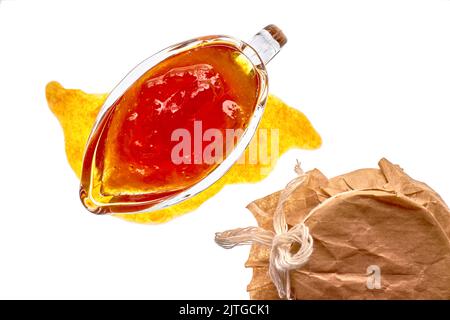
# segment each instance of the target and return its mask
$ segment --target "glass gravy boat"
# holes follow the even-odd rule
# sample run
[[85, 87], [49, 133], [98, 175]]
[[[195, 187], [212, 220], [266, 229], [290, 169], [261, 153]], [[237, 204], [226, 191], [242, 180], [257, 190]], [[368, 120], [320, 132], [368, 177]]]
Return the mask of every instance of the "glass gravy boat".
[[[148, 212], [161, 209], [176, 204], [189, 198], [204, 190], [221, 178], [242, 155], [255, 133], [263, 113], [268, 95], [268, 78], [266, 68], [266, 64], [277, 54], [287, 41], [285, 36], [279, 28], [273, 25], [269, 25], [256, 34], [250, 41], [244, 42], [228, 36], [207, 36], [186, 41], [167, 48], [146, 59], [134, 68], [111, 92], [101, 108], [93, 127], [85, 149], [80, 190], [80, 197], [84, 206], [90, 211], [97, 214], [128, 213]], [[128, 192], [120, 189], [120, 182], [114, 192], [107, 191], [102, 180], [107, 172], [106, 158], [102, 158], [108, 148], [107, 138], [103, 138], [111, 128], [112, 119], [117, 111], [118, 105], [122, 104], [121, 108], [125, 108], [126, 104], [123, 100], [127, 93], [144, 75], [172, 57], [197, 49], [215, 45], [227, 46], [239, 53], [240, 60], [244, 59], [247, 66], [255, 76], [258, 82], [254, 108], [236, 145], [221, 162], [214, 166], [208, 174], [190, 185], [179, 188], [154, 192], [148, 190]], [[182, 68], [169, 76], [175, 78]], [[207, 69], [196, 72], [208, 72]], [[124, 172], [116, 171], [119, 175]]]

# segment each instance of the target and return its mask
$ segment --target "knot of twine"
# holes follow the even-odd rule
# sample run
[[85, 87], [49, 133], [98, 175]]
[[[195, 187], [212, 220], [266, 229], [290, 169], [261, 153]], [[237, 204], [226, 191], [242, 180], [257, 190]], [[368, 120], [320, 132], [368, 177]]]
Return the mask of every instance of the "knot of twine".
[[255, 243], [270, 247], [269, 270], [269, 276], [276, 287], [280, 298], [291, 299], [290, 271], [302, 267], [309, 259], [313, 251], [313, 239], [304, 221], [289, 229], [284, 211], [283, 206], [286, 201], [290, 196], [304, 181], [306, 177], [297, 160], [295, 170], [298, 175], [295, 179], [288, 183], [284, 190], [282, 190], [273, 216], [273, 225], [274, 231], [269, 231], [259, 227], [254, 227], [240, 228], [216, 233], [215, 238], [215, 242], [220, 246], [226, 249], [229, 249], [239, 245], [250, 245]]

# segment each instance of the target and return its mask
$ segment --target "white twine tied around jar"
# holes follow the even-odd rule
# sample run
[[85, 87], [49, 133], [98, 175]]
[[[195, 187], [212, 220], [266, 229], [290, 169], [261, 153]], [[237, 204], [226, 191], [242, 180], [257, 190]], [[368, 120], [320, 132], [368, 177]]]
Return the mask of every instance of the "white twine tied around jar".
[[[299, 175], [290, 182], [287, 185], [280, 195], [277, 206], [273, 215], [273, 223], [274, 231], [269, 231], [259, 227], [254, 227], [240, 228], [216, 233], [215, 238], [215, 242], [220, 246], [226, 249], [230, 249], [239, 245], [250, 245], [256, 243], [270, 247], [269, 270], [269, 276], [276, 287], [280, 298], [291, 299], [290, 271], [300, 268], [307, 263], [313, 251], [313, 239], [309, 232], [308, 228], [303, 222], [289, 229], [286, 221], [286, 217], [283, 209], [283, 205], [290, 196], [304, 181], [306, 177], [298, 161], [294, 171]], [[294, 244], [298, 244], [301, 247], [295, 253], [292, 250]]]

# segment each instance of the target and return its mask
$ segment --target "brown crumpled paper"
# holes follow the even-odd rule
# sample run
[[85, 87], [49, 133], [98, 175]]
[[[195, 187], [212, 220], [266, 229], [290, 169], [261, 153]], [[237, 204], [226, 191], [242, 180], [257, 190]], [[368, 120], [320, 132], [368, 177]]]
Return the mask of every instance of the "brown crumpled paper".
[[[307, 263], [299, 269], [289, 272], [293, 299], [450, 299], [450, 211], [440, 196], [425, 184], [414, 180], [404, 173], [402, 169], [383, 158], [379, 163], [380, 169], [364, 169], [328, 179], [317, 169], [307, 172], [305, 181], [291, 195], [284, 205], [286, 220], [290, 227], [302, 222], [307, 217], [305, 222], [314, 240], [313, 251]], [[251, 299], [279, 299], [277, 291], [268, 274], [269, 248], [253, 243], [246, 267], [253, 268], [253, 277], [248, 287]], [[279, 192], [250, 203], [247, 208], [254, 214], [260, 228], [273, 231], [272, 216], [278, 201]]]

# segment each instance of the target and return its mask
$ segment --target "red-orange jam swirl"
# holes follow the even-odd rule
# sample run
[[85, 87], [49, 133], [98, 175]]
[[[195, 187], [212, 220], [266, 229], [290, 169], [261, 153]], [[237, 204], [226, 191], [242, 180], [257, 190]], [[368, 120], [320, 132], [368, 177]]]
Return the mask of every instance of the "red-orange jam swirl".
[[[210, 129], [218, 129], [226, 136], [225, 129], [242, 130], [246, 128], [257, 105], [260, 87], [260, 79], [258, 73], [238, 49], [228, 44], [217, 43], [203, 45], [177, 54], [166, 59], [149, 70], [127, 89], [108, 111], [90, 140], [85, 155], [80, 195], [86, 207], [91, 211], [100, 213], [128, 211], [130, 203], [135, 203], [134, 211], [144, 209], [149, 205], [139, 205], [145, 201], [158, 202], [190, 187], [208, 175], [219, 163], [204, 158], [203, 149], [212, 142], [202, 135]], [[183, 137], [175, 132], [189, 133], [190, 141], [181, 141]], [[181, 142], [190, 144], [190, 148], [185, 148], [180, 152], [173, 152], [179, 149]], [[183, 159], [174, 159], [174, 155], [184, 157]], [[202, 150], [198, 153], [199, 142]]]

